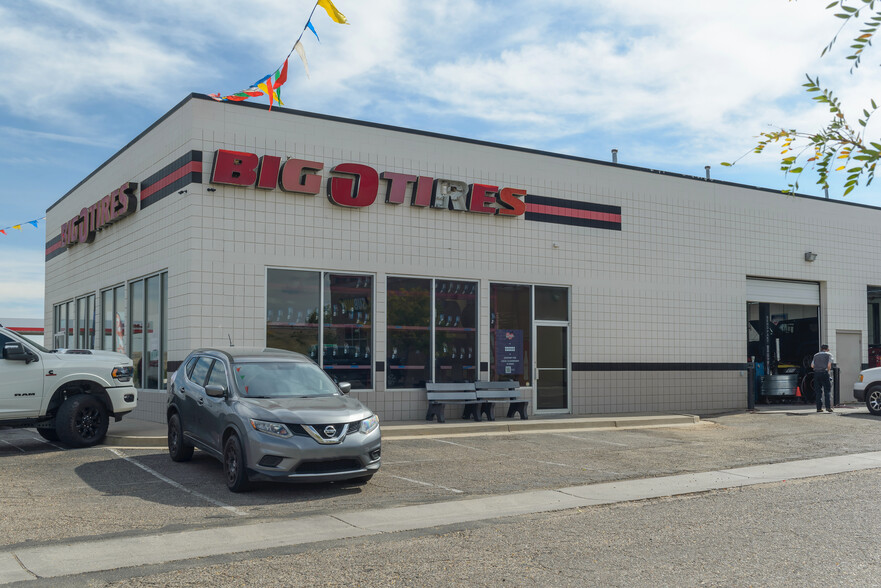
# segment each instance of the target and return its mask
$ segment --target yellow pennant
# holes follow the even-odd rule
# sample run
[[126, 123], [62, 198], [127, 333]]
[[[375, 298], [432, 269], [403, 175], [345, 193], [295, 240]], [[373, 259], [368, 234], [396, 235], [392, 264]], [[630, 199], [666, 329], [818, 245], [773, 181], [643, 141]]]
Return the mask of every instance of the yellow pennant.
[[349, 24], [346, 17], [338, 10], [330, 0], [318, 0], [316, 4], [324, 8], [330, 18], [334, 21], [341, 24]]

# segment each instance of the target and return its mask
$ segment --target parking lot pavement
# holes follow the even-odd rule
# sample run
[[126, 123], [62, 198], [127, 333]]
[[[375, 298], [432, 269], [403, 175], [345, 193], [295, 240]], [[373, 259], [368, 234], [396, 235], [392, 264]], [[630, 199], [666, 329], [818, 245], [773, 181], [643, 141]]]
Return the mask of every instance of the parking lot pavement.
[[197, 528], [217, 528], [362, 510], [412, 506], [643, 478], [651, 478], [797, 460], [881, 451], [881, 420], [861, 408], [829, 414], [785, 412], [728, 415], [705, 420], [696, 425], [624, 429], [555, 429], [532, 434], [495, 433], [466, 436], [442, 436], [384, 439], [382, 470], [364, 487], [341, 483], [294, 486], [262, 483], [249, 493], [233, 494], [226, 490], [220, 463], [199, 451], [189, 463], [173, 463], [163, 448], [126, 448], [106, 446], [71, 450], [44, 440], [30, 429], [0, 430], [0, 461], [4, 474], [0, 480], [0, 551], [66, 542], [148, 535]]

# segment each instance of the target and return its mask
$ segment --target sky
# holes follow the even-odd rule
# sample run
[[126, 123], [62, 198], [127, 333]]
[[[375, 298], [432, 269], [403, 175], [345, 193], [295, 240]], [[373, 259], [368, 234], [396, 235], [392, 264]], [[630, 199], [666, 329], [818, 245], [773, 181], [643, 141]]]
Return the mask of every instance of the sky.
[[[846, 113], [859, 113], [871, 96], [881, 101], [878, 56], [851, 74], [843, 57], [852, 36], [846, 29], [831, 54], [819, 56], [843, 23], [824, 8], [828, 0], [656, 0], [644, 3], [577, 0], [541, 2], [514, 0], [333, 0], [350, 24], [335, 24], [320, 7], [311, 18], [321, 42], [307, 30], [302, 39], [312, 78], [308, 78], [294, 53], [282, 97], [289, 108], [609, 161], [614, 147], [620, 163], [703, 177], [709, 164], [712, 178], [781, 190], [789, 184], [779, 169], [778, 149], [740, 159], [733, 168], [720, 166], [751, 151], [758, 133], [780, 127], [814, 130], [824, 126], [827, 112], [804, 93], [805, 74], [817, 76], [843, 99]], [[21, 224], [0, 237], [0, 318], [42, 318], [46, 226], [41, 219], [53, 203], [190, 93], [236, 93], [280, 66], [310, 17], [313, 0], [1, 0], [0, 71], [7, 86], [0, 99], [0, 229]], [[847, 195], [846, 200], [881, 206], [881, 187], [877, 183]], [[811, 177], [802, 179], [798, 192], [823, 196]], [[840, 178], [829, 197], [841, 198]]]

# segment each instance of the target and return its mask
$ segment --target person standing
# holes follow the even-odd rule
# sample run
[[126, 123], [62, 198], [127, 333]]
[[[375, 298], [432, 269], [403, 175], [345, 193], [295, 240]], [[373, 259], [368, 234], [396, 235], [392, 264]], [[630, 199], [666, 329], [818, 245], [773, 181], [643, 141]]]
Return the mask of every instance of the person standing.
[[825, 394], [825, 406], [827, 412], [833, 412], [831, 404], [831, 374], [833, 357], [829, 351], [829, 345], [823, 344], [818, 353], [814, 355], [811, 364], [813, 370], [817, 412], [823, 412], [823, 398]]

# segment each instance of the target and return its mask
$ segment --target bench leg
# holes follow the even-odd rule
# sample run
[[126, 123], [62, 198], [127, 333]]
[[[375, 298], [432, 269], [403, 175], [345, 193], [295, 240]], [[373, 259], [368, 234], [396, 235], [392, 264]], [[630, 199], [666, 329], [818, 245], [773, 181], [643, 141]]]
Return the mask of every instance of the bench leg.
[[494, 410], [494, 403], [489, 402], [481, 403], [480, 412], [481, 414], [485, 414], [488, 421], [495, 421]]
[[476, 422], [481, 422], [481, 417], [479, 409], [479, 405], [475, 403], [476, 404], [466, 404], [464, 408], [463, 419], [472, 419]]
[[507, 415], [508, 418], [512, 418], [515, 414], [519, 412], [521, 420], [528, 420], [528, 416], [526, 408], [528, 403], [526, 402], [514, 402], [510, 403]]
[[429, 403], [428, 412], [427, 410], [426, 419], [428, 421], [432, 421], [435, 416], [438, 423], [445, 423], [444, 409], [444, 405], [436, 403]]

